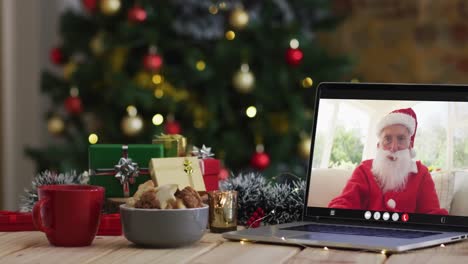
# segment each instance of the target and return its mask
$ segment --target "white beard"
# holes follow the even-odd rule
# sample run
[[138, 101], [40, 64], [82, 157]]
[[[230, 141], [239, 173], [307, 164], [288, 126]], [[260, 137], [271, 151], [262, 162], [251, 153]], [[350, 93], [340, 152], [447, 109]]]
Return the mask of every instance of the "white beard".
[[[372, 171], [375, 176], [378, 183], [379, 183], [383, 193], [385, 193], [388, 191], [398, 191], [404, 188], [407, 182], [408, 177], [411, 172], [417, 173], [417, 167], [415, 161], [413, 161], [409, 149], [401, 150], [394, 153], [382, 149], [377, 147], [377, 153], [375, 158], [372, 164]], [[393, 158], [393, 160], [389, 159], [389, 156]]]

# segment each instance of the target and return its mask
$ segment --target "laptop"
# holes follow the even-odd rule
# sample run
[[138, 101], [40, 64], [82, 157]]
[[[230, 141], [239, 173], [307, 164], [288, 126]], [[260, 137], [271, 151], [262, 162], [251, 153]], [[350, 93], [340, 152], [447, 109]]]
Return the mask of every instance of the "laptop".
[[[468, 86], [452, 85], [396, 84], [361, 83], [322, 83], [317, 87], [314, 105], [314, 121], [311, 132], [312, 139], [308, 172], [306, 177], [307, 183], [305, 202], [301, 221], [288, 224], [270, 225], [223, 233], [224, 238], [233, 240], [356, 249], [383, 252], [399, 252], [464, 240], [468, 238], [468, 208], [468, 200], [457, 201], [457, 205], [449, 208], [454, 203], [443, 189], [447, 184], [435, 184], [445, 176], [458, 177], [453, 188], [460, 192], [468, 192], [468, 189], [459, 188], [460, 181], [467, 180], [468, 155], [460, 145], [468, 143], [467, 127], [463, 122], [468, 123]], [[425, 213], [393, 209], [399, 207], [392, 204], [376, 211], [371, 208], [341, 208], [329, 207], [331, 201], [341, 195], [355, 168], [364, 161], [375, 157], [377, 150], [377, 134], [376, 121], [396, 109], [412, 108], [416, 114], [418, 122], [414, 144], [416, 155], [415, 160], [420, 160], [427, 167], [435, 187], [441, 210]], [[399, 203], [410, 204], [415, 202], [403, 200]], [[416, 191], [415, 197], [421, 194]], [[458, 173], [445, 173], [449, 171]]]

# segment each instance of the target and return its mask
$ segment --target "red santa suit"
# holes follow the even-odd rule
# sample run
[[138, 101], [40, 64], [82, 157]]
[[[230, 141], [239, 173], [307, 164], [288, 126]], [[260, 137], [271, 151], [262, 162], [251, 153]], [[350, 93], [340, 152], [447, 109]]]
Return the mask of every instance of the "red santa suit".
[[440, 208], [439, 201], [432, 178], [427, 168], [420, 161], [416, 161], [417, 173], [410, 173], [407, 179], [407, 182], [403, 190], [395, 191], [388, 191], [383, 193], [371, 170], [372, 168], [372, 160], [365, 160], [356, 168], [347, 183], [341, 194], [329, 203], [329, 207], [335, 208], [354, 209], [378, 211], [387, 211], [447, 215], [447, 210]]

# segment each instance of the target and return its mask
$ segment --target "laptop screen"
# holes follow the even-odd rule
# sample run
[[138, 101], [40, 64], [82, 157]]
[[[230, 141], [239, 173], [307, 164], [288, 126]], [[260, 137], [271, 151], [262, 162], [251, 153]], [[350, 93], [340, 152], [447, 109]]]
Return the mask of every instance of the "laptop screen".
[[306, 202], [307, 204], [306, 217], [324, 217], [353, 219], [365, 221], [380, 222], [467, 226], [468, 208], [468, 87], [460, 86], [345, 83], [325, 83], [318, 86], [315, 107], [315, 122], [312, 132], [312, 141]]

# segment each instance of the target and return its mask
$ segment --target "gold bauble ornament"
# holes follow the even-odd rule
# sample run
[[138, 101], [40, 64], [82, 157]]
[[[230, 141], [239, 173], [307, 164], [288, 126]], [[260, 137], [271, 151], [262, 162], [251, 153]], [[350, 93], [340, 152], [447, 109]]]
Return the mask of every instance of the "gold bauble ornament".
[[124, 117], [121, 122], [121, 128], [123, 132], [126, 136], [135, 136], [139, 134], [142, 131], [143, 127], [143, 122], [142, 118], [138, 115], [132, 116], [129, 115]]
[[305, 159], [309, 159], [310, 155], [311, 139], [308, 137], [303, 137], [298, 144], [298, 152], [301, 158]]
[[105, 49], [104, 38], [104, 33], [100, 32], [101, 33], [98, 33], [90, 40], [89, 45], [90, 48], [93, 53], [97, 56], [99, 56], [103, 54]]
[[193, 112], [193, 121], [194, 119], [193, 125], [195, 128], [200, 129], [206, 127], [208, 119], [209, 114], [208, 110], [207, 110], [201, 106], [195, 106]]
[[114, 72], [119, 72], [123, 71], [123, 66], [124, 66], [127, 59], [128, 51], [128, 49], [123, 47], [116, 47], [112, 52], [110, 56], [110, 61], [111, 67]]
[[154, 87], [152, 81], [152, 75], [149, 73], [145, 71], [140, 71], [139, 73], [138, 71], [134, 78], [135, 81], [140, 87], [145, 88], [152, 88]]
[[119, 0], [101, 0], [100, 5], [100, 9], [103, 14], [108, 15], [113, 15], [117, 13], [120, 10], [121, 6], [121, 1]]
[[271, 125], [272, 130], [279, 134], [283, 135], [289, 132], [289, 122], [287, 113], [281, 113], [283, 112], [279, 113], [273, 113], [269, 116], [269, 120]]
[[255, 82], [255, 78], [253, 74], [250, 72], [248, 64], [242, 64], [241, 69], [233, 75], [233, 85], [236, 89], [238, 91], [242, 93], [248, 93], [252, 91], [254, 87]]
[[77, 68], [77, 64], [75, 62], [71, 61], [65, 65], [63, 69], [64, 79], [66, 80], [70, 80], [73, 74], [76, 70]]
[[58, 116], [53, 116], [48, 119], [47, 126], [48, 132], [52, 134], [53, 135], [59, 135], [64, 131], [65, 125], [63, 119]]
[[235, 8], [231, 13], [229, 20], [230, 25], [236, 29], [240, 30], [246, 27], [249, 21], [249, 16], [245, 10], [241, 8]]

